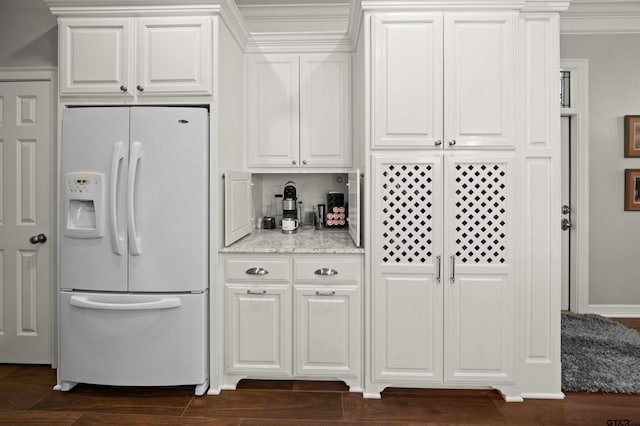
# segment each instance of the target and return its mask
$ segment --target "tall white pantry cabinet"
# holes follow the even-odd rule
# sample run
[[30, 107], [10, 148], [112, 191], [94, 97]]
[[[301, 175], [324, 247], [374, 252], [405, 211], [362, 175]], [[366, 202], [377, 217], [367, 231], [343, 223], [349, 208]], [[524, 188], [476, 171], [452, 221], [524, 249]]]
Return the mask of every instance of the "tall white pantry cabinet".
[[559, 346], [559, 188], [559, 114], [557, 82], [559, 67], [558, 10], [568, 5], [557, 2], [480, 3], [452, 1], [444, 9], [441, 2], [424, 1], [401, 5], [390, 2], [362, 1], [363, 16], [356, 57], [355, 72], [365, 73], [364, 95], [355, 98], [356, 122], [362, 123], [368, 161], [365, 211], [370, 211], [365, 238], [369, 242], [365, 268], [367, 272], [365, 324], [368, 339], [365, 372], [365, 396], [376, 398], [387, 387], [491, 387], [499, 390], [508, 401], [520, 401], [525, 397], [561, 398]]

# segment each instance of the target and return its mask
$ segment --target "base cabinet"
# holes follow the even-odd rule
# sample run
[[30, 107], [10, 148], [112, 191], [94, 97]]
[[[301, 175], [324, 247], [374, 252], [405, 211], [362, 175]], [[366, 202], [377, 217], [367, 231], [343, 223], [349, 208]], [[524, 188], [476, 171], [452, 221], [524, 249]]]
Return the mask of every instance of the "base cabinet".
[[228, 362], [227, 371], [231, 373], [252, 373], [287, 376], [291, 376], [291, 333], [290, 329], [291, 315], [291, 289], [286, 285], [267, 285], [257, 289], [253, 286], [239, 285], [241, 286], [227, 285], [226, 290], [226, 300], [228, 333], [227, 348]]
[[296, 286], [295, 291], [294, 315], [295, 366], [295, 374], [301, 376], [357, 376], [359, 364], [359, 342], [360, 306], [357, 287], [334, 287]]
[[361, 356], [362, 352], [361, 285], [362, 264], [361, 255], [300, 255], [292, 256], [270, 255], [251, 256], [239, 255], [224, 255], [222, 259], [225, 276], [225, 387], [233, 389], [240, 379], [298, 378], [344, 380], [353, 391], [362, 391]]

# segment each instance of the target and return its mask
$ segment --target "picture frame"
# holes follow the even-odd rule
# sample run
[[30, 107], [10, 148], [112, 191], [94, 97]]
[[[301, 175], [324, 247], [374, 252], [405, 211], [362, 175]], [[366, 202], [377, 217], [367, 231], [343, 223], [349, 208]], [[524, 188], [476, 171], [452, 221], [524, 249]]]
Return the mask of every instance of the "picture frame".
[[640, 115], [626, 115], [624, 118], [624, 158], [640, 157]]
[[640, 211], [640, 169], [625, 169], [625, 191], [624, 204], [625, 204], [624, 211]]

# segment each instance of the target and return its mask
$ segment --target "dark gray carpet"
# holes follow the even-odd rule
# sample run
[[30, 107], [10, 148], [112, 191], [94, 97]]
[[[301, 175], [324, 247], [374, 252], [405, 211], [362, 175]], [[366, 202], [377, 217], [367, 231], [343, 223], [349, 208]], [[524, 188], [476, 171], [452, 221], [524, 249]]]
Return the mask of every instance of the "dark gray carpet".
[[579, 391], [627, 393], [640, 393], [640, 332], [626, 327], [621, 324], [598, 315], [590, 314], [583, 314], [563, 313], [561, 323], [562, 388], [566, 391]]

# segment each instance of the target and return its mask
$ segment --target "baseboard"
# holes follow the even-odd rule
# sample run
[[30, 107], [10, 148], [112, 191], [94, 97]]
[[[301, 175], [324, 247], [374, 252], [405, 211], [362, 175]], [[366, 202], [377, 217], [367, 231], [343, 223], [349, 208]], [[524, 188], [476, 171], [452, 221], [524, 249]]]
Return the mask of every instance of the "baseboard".
[[591, 313], [601, 315], [607, 317], [630, 318], [640, 318], [640, 305], [588, 305], [588, 312]]
[[522, 393], [522, 397], [526, 399], [564, 399], [565, 395], [561, 392], [557, 393]]

